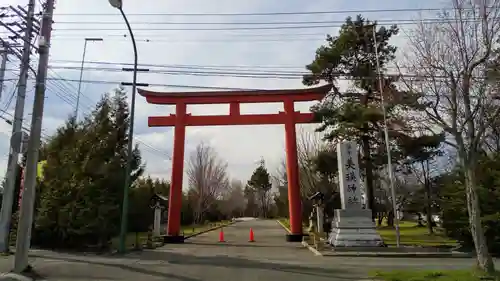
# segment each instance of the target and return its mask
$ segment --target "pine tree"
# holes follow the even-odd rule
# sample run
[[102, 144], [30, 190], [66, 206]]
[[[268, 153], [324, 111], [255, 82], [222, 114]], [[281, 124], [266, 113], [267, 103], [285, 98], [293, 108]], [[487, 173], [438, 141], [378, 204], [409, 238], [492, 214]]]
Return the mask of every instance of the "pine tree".
[[[121, 202], [123, 196], [124, 172], [127, 159], [127, 136], [129, 122], [128, 109], [125, 98], [125, 94], [122, 89], [118, 89], [111, 98], [106, 94], [98, 104], [95, 110], [78, 125], [72, 117], [46, 145], [47, 162], [45, 173], [44, 188], [40, 195], [40, 207], [36, 219], [36, 229], [40, 235], [39, 243], [53, 242], [51, 247], [86, 247], [94, 244], [100, 247], [106, 247], [110, 239], [117, 234], [120, 220]], [[134, 156], [132, 180], [134, 181], [142, 172], [140, 153], [137, 147], [134, 151]]]
[[168, 195], [168, 191], [170, 187], [169, 183], [163, 180], [157, 179], [154, 180], [149, 176], [145, 178], [139, 178], [135, 183], [130, 193], [130, 202], [129, 225], [130, 232], [147, 232], [153, 223], [154, 217], [154, 211], [152, 208], [151, 198], [156, 194], [164, 195]]
[[[343, 140], [356, 141], [362, 148], [360, 166], [363, 172], [367, 189], [368, 207], [372, 209], [373, 219], [376, 214], [374, 199], [374, 170], [378, 169], [387, 164], [387, 157], [384, 138], [384, 121], [377, 69], [377, 57], [375, 53], [375, 42], [373, 34], [374, 28], [377, 43], [378, 55], [378, 63], [381, 69], [385, 71], [387, 65], [395, 59], [396, 47], [389, 44], [391, 37], [398, 34], [398, 28], [394, 26], [377, 28], [376, 22], [371, 22], [358, 15], [354, 20], [348, 16], [337, 37], [327, 36], [327, 43], [317, 49], [314, 61], [305, 67], [311, 72], [304, 76], [303, 83], [307, 85], [314, 85], [323, 81], [334, 84], [331, 95], [327, 99], [311, 108], [317, 120], [323, 124], [316, 131], [326, 132], [325, 139], [334, 143]], [[406, 126], [407, 117], [404, 113], [409, 110], [422, 110], [422, 105], [417, 102], [420, 95], [401, 91], [397, 88], [397, 78], [384, 74], [382, 80], [382, 85], [389, 133], [393, 150], [403, 138], [400, 136], [410, 137]], [[341, 92], [337, 85], [339, 78], [353, 79], [352, 86], [347, 93]], [[397, 153], [393, 153], [394, 160], [398, 160], [401, 156]]]
[[253, 190], [255, 195], [257, 196], [261, 211], [262, 211], [261, 215], [264, 217], [268, 217], [269, 205], [269, 192], [272, 186], [270, 180], [270, 176], [267, 170], [263, 165], [259, 165], [253, 173], [250, 180], [248, 182], [248, 186]]
[[45, 148], [47, 155], [47, 164], [44, 170], [44, 184], [45, 188], [38, 193], [40, 202], [35, 215], [34, 244], [41, 244], [49, 246], [55, 246], [63, 237], [67, 237], [67, 230], [69, 226], [70, 217], [69, 206], [76, 195], [77, 188], [76, 187], [78, 181], [75, 176], [78, 176], [78, 163], [72, 159], [73, 151], [73, 144], [78, 137], [83, 136], [83, 130], [77, 126], [74, 119], [69, 119], [64, 126], [60, 127], [52, 137]]
[[434, 135], [422, 135], [418, 137], [408, 137], [401, 142], [399, 147], [401, 154], [406, 156], [405, 163], [410, 169], [408, 170], [413, 171], [419, 170], [418, 173], [420, 174], [423, 185], [424, 201], [426, 218], [429, 234], [433, 234], [432, 203], [434, 201], [431, 188], [432, 182], [432, 171], [428, 163], [436, 157], [442, 155], [441, 146], [445, 139], [445, 134], [436, 134]]
[[245, 212], [245, 216], [254, 217], [257, 215], [258, 207], [256, 201], [256, 194], [255, 190], [251, 187], [247, 185], [246, 185], [244, 189], [244, 194], [246, 202]]

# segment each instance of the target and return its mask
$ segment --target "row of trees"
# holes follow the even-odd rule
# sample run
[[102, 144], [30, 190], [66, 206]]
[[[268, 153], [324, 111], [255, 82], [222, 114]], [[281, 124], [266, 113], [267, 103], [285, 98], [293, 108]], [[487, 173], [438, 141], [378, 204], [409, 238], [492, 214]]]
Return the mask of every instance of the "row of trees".
[[[104, 95], [94, 110], [79, 123], [72, 116], [42, 147], [39, 159], [46, 160], [43, 179], [38, 185], [33, 231], [33, 243], [40, 246], [77, 248], [91, 246], [105, 248], [119, 230], [120, 214], [123, 192], [125, 164], [127, 160], [127, 151], [129, 116], [126, 94], [123, 89], [117, 89], [110, 95]], [[132, 178], [133, 182], [142, 175], [144, 167], [141, 158], [140, 152], [137, 147], [133, 150]]]
[[[499, 104], [498, 79], [500, 23], [497, 19], [500, 9], [500, 1], [451, 0], [451, 9], [438, 15], [441, 20], [430, 23], [423, 21], [409, 32], [408, 50], [401, 57], [396, 58], [397, 48], [389, 42], [400, 30], [395, 26], [381, 27], [359, 15], [355, 18], [348, 18], [336, 36], [327, 36], [325, 44], [317, 49], [313, 62], [305, 67], [309, 72], [303, 79], [304, 85], [313, 85], [326, 82], [334, 85], [330, 96], [311, 108], [321, 125], [317, 131], [324, 133], [324, 140], [331, 144], [330, 148], [315, 151], [316, 157], [303, 156], [302, 173], [311, 174], [302, 178], [315, 180], [301, 183], [306, 194], [312, 189], [321, 190], [323, 181], [329, 186], [335, 186], [336, 166], [334, 146], [340, 140], [356, 141], [361, 147], [361, 166], [366, 188], [367, 206], [372, 209], [374, 218], [385, 213], [391, 222], [394, 215], [388, 204], [392, 199], [387, 191], [387, 168], [396, 171], [397, 200], [399, 208], [423, 205], [428, 221], [432, 221], [432, 213], [442, 213], [447, 233], [475, 247], [479, 266], [490, 273], [495, 269], [487, 247], [499, 241], [498, 214], [498, 204], [488, 203], [487, 197], [497, 192], [497, 160], [499, 144], [498, 128]], [[393, 167], [387, 167], [387, 153], [383, 130], [388, 130]], [[347, 91], [339, 87], [338, 80], [347, 78], [353, 82]], [[433, 231], [431, 222], [428, 230]]]
[[188, 200], [192, 205], [194, 223], [200, 223], [204, 221], [209, 217], [213, 218], [214, 216], [219, 219], [233, 217], [249, 216], [254, 217], [270, 217], [276, 215], [273, 205], [271, 193], [272, 179], [267, 170], [263, 161], [256, 169], [246, 184], [239, 180], [235, 179], [231, 181], [227, 173], [227, 164], [224, 160], [220, 158], [215, 149], [209, 145], [201, 142], [190, 156], [188, 162], [187, 173], [189, 185], [187, 193]]
[[[127, 151], [129, 116], [125, 90], [120, 88], [109, 94], [105, 94], [92, 112], [78, 123], [72, 116], [43, 144], [40, 152], [39, 161], [45, 161], [43, 180], [39, 180], [37, 187], [32, 243], [39, 247], [84, 249], [92, 248], [107, 249], [112, 238], [118, 234], [121, 218], [121, 207], [123, 195], [124, 177], [123, 171], [127, 160]], [[247, 184], [237, 180], [230, 181], [227, 172], [227, 163], [219, 157], [214, 148], [204, 143], [200, 143], [188, 158], [187, 173], [189, 187], [183, 195], [181, 224], [185, 225], [198, 224], [241, 216], [268, 216], [272, 214], [271, 206], [268, 195], [271, 187], [269, 174], [263, 166], [259, 166]], [[145, 232], [151, 229], [154, 219], [151, 198], [156, 194], [168, 197], [170, 189], [170, 183], [164, 180], [142, 176], [146, 165], [142, 162], [140, 149], [136, 146], [133, 152], [132, 179], [133, 184], [128, 191], [130, 200], [128, 225], [131, 232]], [[18, 204], [13, 204], [13, 218], [12, 236], [14, 239], [17, 220]], [[19, 198], [21, 183], [21, 175], [19, 172], [15, 198]], [[26, 164], [22, 161], [20, 168]]]
[[[312, 208], [307, 196], [319, 190], [325, 194], [328, 216], [339, 204], [335, 143], [342, 140], [356, 141], [361, 148], [360, 163], [366, 191], [367, 206], [373, 210], [373, 218], [381, 221], [385, 216], [390, 226], [394, 218], [386, 170], [395, 170], [398, 207], [408, 212], [426, 213], [429, 232], [433, 231], [432, 214], [441, 214], [445, 233], [476, 249], [479, 266], [491, 273], [494, 268], [488, 249], [494, 250], [500, 238], [499, 214], [500, 207], [492, 195], [498, 194], [500, 165], [497, 160], [500, 146], [498, 89], [499, 85], [498, 67], [500, 63], [498, 46], [500, 1], [451, 0], [453, 11], [439, 14], [440, 21], [419, 23], [409, 34], [409, 49], [400, 57], [396, 57], [397, 48], [389, 43], [391, 38], [399, 33], [397, 26], [383, 27], [360, 16], [348, 18], [336, 36], [327, 36], [325, 45], [319, 47], [303, 81], [306, 86], [327, 82], [335, 86], [327, 98], [311, 108], [321, 126], [316, 130], [323, 133], [323, 140], [314, 134], [301, 133], [298, 142], [301, 188], [305, 219]], [[98, 245], [103, 248], [117, 232], [123, 184], [128, 125], [128, 110], [123, 90], [119, 89], [111, 96], [106, 95], [91, 114], [80, 123], [70, 118], [43, 147], [40, 158], [47, 160], [44, 181], [39, 185], [33, 235], [35, 243], [56, 246]], [[201, 143], [188, 159], [187, 172], [189, 188], [184, 195], [182, 222], [187, 224], [240, 216], [287, 216], [288, 205], [285, 163], [273, 176], [261, 164], [246, 183], [229, 179], [226, 163], [211, 146]], [[142, 231], [153, 222], [141, 219], [152, 216], [147, 200], [154, 193], [168, 194], [168, 182], [141, 177], [144, 167], [137, 147], [134, 152], [131, 224], [133, 231]], [[387, 153], [384, 132], [385, 127], [389, 133], [392, 167], [387, 167]], [[352, 83], [347, 91], [339, 86], [338, 80], [348, 78]], [[277, 189], [271, 188], [273, 180]]]

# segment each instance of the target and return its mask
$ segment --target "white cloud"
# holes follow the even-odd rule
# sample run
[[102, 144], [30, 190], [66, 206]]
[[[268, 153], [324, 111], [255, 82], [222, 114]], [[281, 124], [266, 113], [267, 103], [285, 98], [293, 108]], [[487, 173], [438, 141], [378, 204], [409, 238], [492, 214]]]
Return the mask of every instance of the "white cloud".
[[[175, 31], [141, 30], [147, 28], [196, 27], [190, 24], [178, 25], [141, 25], [136, 22], [188, 22], [202, 21], [206, 22], [257, 21], [300, 21], [343, 20], [348, 14], [319, 14], [311, 16], [275, 17], [225, 17], [221, 16], [189, 17], [160, 15], [139, 17], [130, 14], [163, 13], [243, 13], [278, 11], [307, 11], [381, 9], [379, 2], [374, 3], [320, 0], [313, 1], [291, 0], [285, 2], [259, 0], [245, 1], [221, 0], [214, 1], [196, 0], [175, 1], [169, 0], [148, 0], [144, 1], [125, 1], [124, 11], [128, 14], [138, 40], [139, 60], [140, 64], [247, 65], [255, 67], [269, 65], [290, 65], [301, 67], [313, 59], [315, 50], [322, 42], [324, 36], [302, 37], [309, 41], [271, 42], [252, 42], [247, 35], [260, 36], [266, 35], [268, 39], [286, 34], [293, 35], [298, 33], [335, 34], [337, 28], [303, 30], [209, 31]], [[57, 1], [56, 13], [51, 52], [51, 65], [78, 67], [82, 56], [84, 37], [102, 37], [105, 41], [89, 43], [87, 47], [86, 61], [100, 61], [133, 63], [133, 54], [130, 40], [118, 36], [126, 34], [125, 24], [72, 24], [63, 22], [92, 21], [122, 22], [119, 12], [109, 6], [106, 0], [72, 0], [68, 1]], [[284, 155], [284, 126], [230, 126], [226, 127], [196, 127], [187, 129], [185, 160], [200, 140], [211, 143], [228, 163], [231, 176], [246, 181], [261, 157], [265, 158], [271, 172], [275, 170]], [[148, 105], [142, 97], [137, 96], [136, 133], [140, 142], [149, 175], [170, 179], [171, 162], [167, 158], [171, 153], [173, 141], [173, 130], [169, 128], [147, 128], [147, 116], [173, 114], [173, 106]], [[244, 88], [302, 88], [301, 80], [253, 79], [226, 77], [202, 77], [139, 73], [139, 83], [191, 85]], [[51, 81], [48, 85], [44, 126], [46, 133], [50, 133], [74, 110], [76, 82]], [[84, 84], [82, 88], [84, 94], [81, 98], [81, 112], [89, 112], [102, 93], [116, 86], [112, 84]], [[98, 72], [87, 70], [84, 74], [84, 80], [131, 81], [131, 73]], [[188, 110], [193, 114], [223, 114], [228, 112], [228, 105], [206, 105], [202, 106], [190, 106]], [[282, 110], [282, 106], [274, 104], [255, 104], [242, 106], [242, 113], [270, 113]], [[400, 1], [390, 0], [385, 7], [394, 8], [423, 7], [427, 1]], [[79, 70], [56, 70], [58, 75], [67, 79], [78, 80]], [[411, 16], [391, 13], [381, 18], [407, 19]], [[61, 29], [79, 29], [83, 28], [106, 29], [118, 29], [122, 30], [65, 31]], [[311, 103], [296, 104], [296, 110], [307, 111]], [[32, 96], [28, 96], [26, 114], [31, 112]], [[115, 16], [75, 15], [90, 13], [115, 14]], [[0, 130], [9, 133], [11, 129], [0, 121]], [[235, 37], [248, 39], [247, 43], [231, 42]], [[14, 1], [0, 0], [1, 6]], [[0, 142], [8, 141], [8, 137], [0, 136]], [[212, 39], [226, 42], [208, 43]], [[311, 131], [315, 125], [304, 125]], [[5, 166], [0, 162], [0, 175]], [[76, 61], [64, 64], [63, 60]], [[98, 67], [122, 67], [112, 65]], [[1, 104], [6, 102], [5, 93]], [[17, 0], [21, 4], [27, 1]], [[7, 152], [0, 151], [1, 156]]]

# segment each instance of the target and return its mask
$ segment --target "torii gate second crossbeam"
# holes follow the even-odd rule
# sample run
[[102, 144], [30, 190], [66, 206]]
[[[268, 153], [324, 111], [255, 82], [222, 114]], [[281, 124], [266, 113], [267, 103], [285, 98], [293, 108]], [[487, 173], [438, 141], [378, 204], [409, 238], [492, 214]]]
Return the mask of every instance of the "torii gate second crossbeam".
[[[138, 90], [139, 94], [145, 97], [148, 103], [155, 104], [176, 105], [175, 113], [168, 116], [152, 116], [147, 119], [149, 127], [174, 126], [174, 143], [172, 163], [172, 175], [169, 201], [167, 235], [164, 239], [166, 243], [181, 243], [185, 240], [180, 231], [184, 160], [185, 130], [186, 126], [246, 125], [285, 124], [286, 156], [290, 225], [291, 233], [286, 235], [288, 242], [302, 242], [302, 211], [299, 180], [299, 171], [297, 155], [296, 124], [301, 123], [311, 123], [315, 121], [312, 113], [302, 113], [294, 110], [294, 102], [322, 100], [330, 90], [332, 85], [304, 89], [278, 90], [248, 90], [226, 91], [188, 92], [156, 92], [143, 89]], [[203, 116], [195, 116], [186, 112], [188, 104], [229, 104], [229, 115]], [[274, 103], [281, 101], [284, 105], [284, 112], [269, 114], [240, 114], [240, 107], [241, 103]]]

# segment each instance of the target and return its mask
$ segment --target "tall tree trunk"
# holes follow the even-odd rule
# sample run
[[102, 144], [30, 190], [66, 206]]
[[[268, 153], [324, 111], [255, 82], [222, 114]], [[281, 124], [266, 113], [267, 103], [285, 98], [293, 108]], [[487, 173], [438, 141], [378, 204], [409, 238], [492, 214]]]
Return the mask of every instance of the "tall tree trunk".
[[474, 243], [477, 257], [478, 266], [483, 270], [490, 274], [494, 274], [494, 266], [492, 258], [488, 250], [485, 236], [481, 221], [481, 214], [479, 206], [479, 201], [477, 195], [477, 185], [475, 169], [474, 161], [469, 161], [473, 163], [465, 163], [464, 167], [466, 174], [466, 187], [467, 203], [469, 218], [470, 228]]

